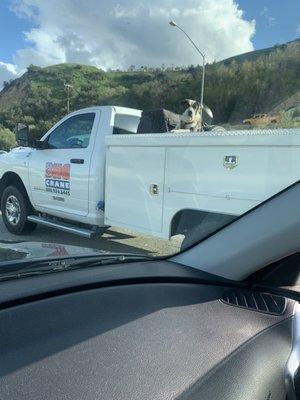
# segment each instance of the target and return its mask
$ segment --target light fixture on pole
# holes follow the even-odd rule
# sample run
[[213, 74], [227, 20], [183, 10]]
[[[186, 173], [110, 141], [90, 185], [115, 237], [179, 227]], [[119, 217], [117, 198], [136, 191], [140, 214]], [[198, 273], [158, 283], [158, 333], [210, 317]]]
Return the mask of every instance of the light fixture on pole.
[[201, 131], [202, 129], [203, 123], [202, 119], [203, 115], [203, 109], [204, 105], [203, 103], [204, 91], [205, 71], [205, 55], [203, 54], [195, 43], [189, 35], [174, 21], [170, 21], [169, 23], [172, 27], [176, 27], [184, 33], [184, 34], [189, 40], [201, 56], [202, 58], [202, 79], [201, 94], [200, 107], [201, 127]]

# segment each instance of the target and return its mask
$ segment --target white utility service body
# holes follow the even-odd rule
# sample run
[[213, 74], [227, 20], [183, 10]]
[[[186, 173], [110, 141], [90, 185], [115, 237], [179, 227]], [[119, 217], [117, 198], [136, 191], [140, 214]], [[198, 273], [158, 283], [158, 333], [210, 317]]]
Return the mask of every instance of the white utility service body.
[[[179, 133], [111, 136], [106, 138], [106, 184], [105, 197], [107, 202], [105, 209], [105, 220], [107, 224], [119, 226], [169, 239], [172, 222], [175, 215], [183, 210], [198, 210], [205, 212], [237, 216], [247, 211], [298, 180], [300, 168], [300, 129], [293, 130], [247, 131], [233, 131], [225, 133]], [[153, 184], [157, 185], [157, 194], [150, 193]]]
[[86, 113], [94, 116], [89, 138], [71, 139], [75, 143], [83, 143], [87, 140], [85, 147], [36, 149], [30, 148], [18, 148], [0, 157], [1, 192], [16, 176], [24, 187], [34, 211], [35, 219], [40, 218], [45, 225], [54, 218], [68, 223], [96, 227], [114, 226], [127, 228], [134, 231], [165, 238], [177, 233], [172, 227], [176, 214], [193, 210], [206, 213], [234, 216], [241, 214], [298, 180], [300, 168], [300, 129], [261, 130], [201, 133], [125, 134], [114, 135], [114, 126], [125, 124], [129, 130], [135, 131], [142, 111], [119, 107], [104, 106], [83, 109], [66, 116], [44, 135], [41, 140], [50, 142], [61, 131], [70, 118], [79, 118]]

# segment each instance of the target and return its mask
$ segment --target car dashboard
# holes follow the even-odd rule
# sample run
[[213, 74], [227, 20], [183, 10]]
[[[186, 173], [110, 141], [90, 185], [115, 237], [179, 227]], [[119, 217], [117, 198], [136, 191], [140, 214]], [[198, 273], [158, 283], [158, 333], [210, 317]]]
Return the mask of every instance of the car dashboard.
[[[115, 265], [53, 274], [47, 276], [4, 282], [0, 297], [0, 338], [1, 348], [0, 379], [0, 398], [12, 400], [31, 399], [139, 400], [144, 399], [202, 399], [285, 400], [287, 395], [293, 398], [295, 391], [293, 379], [297, 365], [297, 354], [293, 354], [295, 343], [295, 312], [298, 303], [293, 299], [251, 288], [245, 284], [219, 279], [206, 273], [165, 261], [157, 261]], [[291, 363], [291, 353], [296, 363]]]

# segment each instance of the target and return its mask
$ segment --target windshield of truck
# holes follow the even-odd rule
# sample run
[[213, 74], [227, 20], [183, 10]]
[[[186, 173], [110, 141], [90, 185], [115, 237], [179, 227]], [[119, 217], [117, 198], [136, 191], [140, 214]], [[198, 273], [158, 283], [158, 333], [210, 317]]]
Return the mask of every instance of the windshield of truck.
[[299, 180], [300, 170], [300, 2], [293, 0], [280, 1], [238, 0], [141, 1], [93, 0], [74, 2], [67, 0], [2, 0], [0, 4], [0, 32], [2, 39], [0, 54], [0, 263], [29, 260], [92, 256], [112, 255], [110, 263], [137, 257], [165, 257], [182, 252], [207, 238]]

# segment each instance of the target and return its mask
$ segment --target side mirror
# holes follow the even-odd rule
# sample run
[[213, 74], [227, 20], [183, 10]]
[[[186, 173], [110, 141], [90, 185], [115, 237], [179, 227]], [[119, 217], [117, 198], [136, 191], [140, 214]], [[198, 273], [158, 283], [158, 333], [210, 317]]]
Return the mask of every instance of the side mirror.
[[18, 123], [16, 129], [16, 139], [19, 146], [26, 147], [31, 147], [33, 148], [42, 150], [48, 148], [46, 142], [34, 139], [30, 137], [28, 125], [22, 123]]
[[16, 127], [16, 133], [15, 131], [16, 139], [16, 140], [19, 146], [29, 147], [29, 126], [22, 123], [18, 123]]

